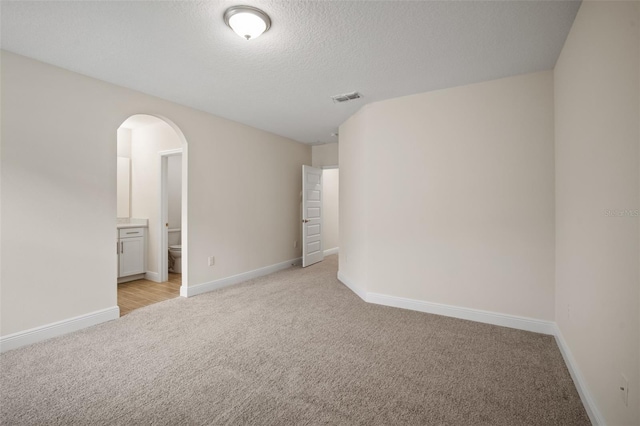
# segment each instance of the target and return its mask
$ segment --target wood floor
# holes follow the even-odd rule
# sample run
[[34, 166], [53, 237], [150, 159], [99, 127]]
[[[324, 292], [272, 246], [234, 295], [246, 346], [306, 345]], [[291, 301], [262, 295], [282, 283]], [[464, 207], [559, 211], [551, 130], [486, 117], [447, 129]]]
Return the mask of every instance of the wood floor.
[[169, 273], [168, 282], [159, 283], [142, 279], [118, 284], [118, 305], [120, 309], [120, 316], [123, 316], [136, 309], [179, 296], [179, 291], [181, 284], [181, 274]]

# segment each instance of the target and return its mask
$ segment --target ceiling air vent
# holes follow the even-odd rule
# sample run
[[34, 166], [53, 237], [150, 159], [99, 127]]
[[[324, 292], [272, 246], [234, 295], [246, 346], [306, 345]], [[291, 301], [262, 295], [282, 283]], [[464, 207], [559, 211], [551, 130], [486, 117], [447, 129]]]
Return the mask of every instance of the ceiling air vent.
[[353, 92], [349, 93], [331, 96], [332, 99], [334, 103], [342, 103], [361, 98], [361, 95], [357, 92]]

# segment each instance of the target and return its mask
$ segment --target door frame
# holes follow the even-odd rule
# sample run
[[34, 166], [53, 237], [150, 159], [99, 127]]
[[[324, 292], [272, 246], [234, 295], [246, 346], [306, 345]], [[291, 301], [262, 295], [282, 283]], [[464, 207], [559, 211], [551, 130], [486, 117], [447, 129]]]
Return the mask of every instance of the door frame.
[[182, 265], [182, 286], [186, 288], [188, 272], [187, 251], [186, 249], [187, 245], [187, 184], [186, 179], [188, 171], [186, 157], [184, 154], [184, 148], [180, 148], [159, 152], [160, 169], [159, 208], [159, 219], [158, 228], [160, 245], [158, 255], [159, 274], [158, 275], [160, 282], [164, 282], [168, 281], [168, 157], [181, 155], [181, 185], [182, 189], [181, 196], [181, 235], [182, 255], [181, 259]]

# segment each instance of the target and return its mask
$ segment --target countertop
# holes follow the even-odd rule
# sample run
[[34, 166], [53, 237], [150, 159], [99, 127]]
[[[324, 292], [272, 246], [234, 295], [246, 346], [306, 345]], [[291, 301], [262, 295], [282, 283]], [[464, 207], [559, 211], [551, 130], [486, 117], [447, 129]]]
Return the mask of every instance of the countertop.
[[147, 228], [148, 226], [147, 224], [133, 223], [123, 223], [121, 224], [117, 224], [117, 229], [132, 228], [137, 228], [141, 227], [143, 228]]
[[148, 228], [148, 219], [132, 218], [120, 218], [117, 220], [116, 229], [134, 228], [138, 228], [140, 227], [144, 228]]

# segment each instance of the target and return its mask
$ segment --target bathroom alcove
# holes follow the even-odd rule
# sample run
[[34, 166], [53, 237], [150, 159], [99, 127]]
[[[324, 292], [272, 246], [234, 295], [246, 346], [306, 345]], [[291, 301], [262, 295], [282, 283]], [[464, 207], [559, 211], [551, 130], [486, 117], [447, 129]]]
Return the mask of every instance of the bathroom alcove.
[[[136, 114], [127, 118], [117, 130], [118, 142], [117, 157], [121, 169], [126, 162], [122, 159], [128, 156], [130, 165], [129, 202], [128, 218], [140, 217], [148, 219], [148, 237], [147, 272], [144, 279], [156, 282], [165, 282], [168, 278], [168, 214], [168, 186], [167, 182], [168, 166], [168, 159], [173, 156], [181, 156], [181, 217], [179, 222], [182, 250], [182, 265], [180, 294], [185, 295], [188, 282], [188, 145], [183, 133], [173, 122], [165, 117], [148, 114]], [[136, 150], [143, 149], [135, 143], [150, 143], [150, 135], [154, 136], [152, 141], [153, 145], [144, 148], [156, 152], [151, 156], [147, 156], [145, 161], [137, 165], [132, 162]], [[136, 186], [131, 183], [137, 179], [141, 182], [138, 188], [144, 186], [151, 194], [146, 194], [144, 200], [136, 205], [131, 201], [137, 195]], [[120, 216], [127, 209], [121, 208], [119, 199], [118, 221], [125, 220]], [[125, 189], [125, 184], [118, 182], [120, 190]], [[119, 193], [119, 198], [124, 198]], [[177, 226], [173, 223], [172, 228]]]

